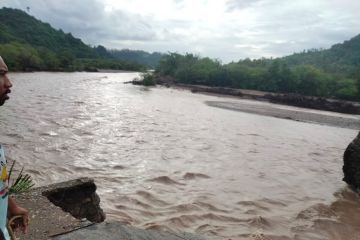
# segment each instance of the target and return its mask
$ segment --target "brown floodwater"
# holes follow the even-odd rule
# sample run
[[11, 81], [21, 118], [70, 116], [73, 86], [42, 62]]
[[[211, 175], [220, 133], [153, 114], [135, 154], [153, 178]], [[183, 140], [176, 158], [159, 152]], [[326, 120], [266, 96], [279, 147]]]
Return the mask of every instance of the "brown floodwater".
[[275, 111], [279, 108], [293, 110], [298, 114], [307, 113], [353, 119], [360, 119], [355, 116], [295, 108], [245, 100], [196, 94], [186, 91], [163, 88], [147, 88], [122, 83], [136, 77], [137, 73], [21, 73], [10, 75], [14, 85], [9, 102], [0, 109], [0, 141], [6, 146], [8, 159], [19, 161], [18, 168], [24, 164], [26, 172], [32, 175], [38, 186], [84, 176], [95, 178], [98, 188], [98, 192], [108, 219], [124, 222], [141, 228], [191, 232], [203, 235], [211, 239], [240, 239], [353, 240], [360, 239], [360, 198], [342, 182], [342, 155], [349, 142], [357, 135], [357, 131], [352, 129], [295, 121], [230, 110], [207, 104], [217, 102], [241, 106], [254, 106]]

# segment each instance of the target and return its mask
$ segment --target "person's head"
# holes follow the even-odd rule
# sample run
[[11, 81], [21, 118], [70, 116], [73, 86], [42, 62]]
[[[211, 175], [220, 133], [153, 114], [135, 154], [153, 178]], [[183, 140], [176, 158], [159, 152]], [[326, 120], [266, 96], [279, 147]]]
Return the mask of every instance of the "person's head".
[[11, 89], [12, 85], [7, 75], [8, 69], [8, 68], [4, 61], [0, 55], [0, 106], [4, 104], [6, 100], [10, 99], [9, 98], [7, 94], [11, 92], [10, 87]]

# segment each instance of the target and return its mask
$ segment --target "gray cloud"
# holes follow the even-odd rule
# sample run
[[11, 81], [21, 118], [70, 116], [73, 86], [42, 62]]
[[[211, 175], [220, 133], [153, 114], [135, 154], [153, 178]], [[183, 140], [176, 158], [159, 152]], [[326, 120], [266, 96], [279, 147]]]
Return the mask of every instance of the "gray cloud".
[[178, 0], [166, 1], [167, 7], [162, 0], [160, 7], [156, 0], [152, 2], [137, 0], [124, 0], [120, 3], [113, 0], [4, 0], [1, 5], [22, 9], [26, 11], [26, 7], [30, 6], [30, 14], [43, 21], [48, 22], [54, 27], [71, 33], [75, 36], [81, 38], [86, 43], [94, 45], [100, 44], [110, 48], [126, 48], [165, 52], [172, 51], [197, 53], [201, 55], [221, 59], [225, 62], [247, 57], [254, 58], [288, 55], [305, 49], [316, 48], [327, 48], [336, 43], [341, 42], [359, 34], [360, 24], [357, 17], [360, 10], [360, 2], [348, 0], [292, 0], [199, 0], [195, 2], [190, 0]]
[[118, 10], [107, 13], [105, 10], [105, 6], [101, 1], [91, 0], [64, 0], [60, 1], [48, 0], [37, 0], [33, 1], [7, 1], [7, 6], [25, 9], [28, 5], [30, 8], [30, 14], [35, 16], [43, 21], [48, 22], [55, 28], [64, 30], [66, 32], [71, 32], [75, 36], [79, 37], [88, 43], [96, 45], [111, 40], [134, 40], [149, 41], [155, 38], [156, 34], [148, 23], [149, 21], [140, 15], [133, 14]]
[[227, 10], [228, 11], [240, 10], [245, 9], [251, 7], [256, 4], [261, 2], [264, 0], [229, 0], [226, 2]]

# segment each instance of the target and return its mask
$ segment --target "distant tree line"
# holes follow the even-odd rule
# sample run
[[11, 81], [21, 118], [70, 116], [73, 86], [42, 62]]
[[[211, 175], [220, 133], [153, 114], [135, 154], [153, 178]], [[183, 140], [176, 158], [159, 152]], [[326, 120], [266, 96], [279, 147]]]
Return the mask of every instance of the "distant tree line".
[[65, 49], [55, 52], [43, 47], [34, 47], [30, 45], [17, 42], [11, 42], [13, 43], [0, 44], [0, 54], [5, 59], [7, 64], [12, 71], [96, 71], [100, 69], [127, 70], [138, 71], [142, 71], [146, 69], [146, 67], [140, 63], [116, 59], [99, 57], [87, 58], [78, 58], [73, 52], [68, 49]]
[[313, 49], [290, 55], [285, 57], [274, 59], [265, 59], [265, 58], [254, 60], [247, 59], [224, 64], [216, 60], [205, 57], [201, 57], [191, 54], [182, 55], [177, 53], [170, 53], [162, 57], [156, 70], [157, 74], [171, 76], [181, 83], [248, 89], [282, 93], [295, 93], [305, 95], [360, 101], [360, 35], [358, 35], [343, 43], [334, 45], [329, 49]]
[[114, 49], [109, 49], [111, 50], [107, 50], [107, 51], [113, 58], [118, 59], [135, 62], [145, 65], [150, 68], [154, 69], [158, 64], [160, 60], [164, 54], [157, 52], [150, 53], [140, 50], [136, 50], [124, 49], [120, 50]]
[[[163, 54], [159, 53], [148, 53], [144, 51], [122, 50], [108, 50], [102, 46], [91, 47], [83, 43], [80, 39], [76, 38], [70, 33], [64, 33], [61, 29], [57, 30], [20, 10], [7, 8], [1, 8], [0, 13], [0, 55], [5, 59], [11, 70], [24, 71], [95, 71], [99, 69], [107, 69], [130, 70], [138, 71], [156, 67], [156, 73], [171, 76], [181, 83], [228, 87], [259, 90], [275, 92], [296, 93], [315, 96], [339, 98], [349, 100], [360, 100], [360, 35], [353, 38], [341, 44], [337, 44], [326, 50], [313, 49], [278, 59], [263, 59], [253, 60], [247, 59], [224, 64], [217, 60], [190, 54], [183, 55], [176, 53]], [[147, 80], [153, 80], [148, 76]]]
[[338, 68], [330, 72], [314, 65], [298, 63], [296, 64], [290, 64], [286, 58], [276, 59], [265, 59], [253, 60], [247, 59], [227, 64], [222, 64], [217, 60], [212, 59], [205, 57], [204, 58], [191, 54], [182, 55], [177, 53], [169, 53], [162, 58], [156, 70], [156, 73], [165, 76], [171, 76], [176, 79], [179, 83], [236, 88], [257, 90], [282, 93], [294, 93], [306, 95], [333, 98], [337, 98], [347, 100], [359, 100], [360, 86], [359, 78], [354, 77], [348, 72], [342, 72], [340, 75]]

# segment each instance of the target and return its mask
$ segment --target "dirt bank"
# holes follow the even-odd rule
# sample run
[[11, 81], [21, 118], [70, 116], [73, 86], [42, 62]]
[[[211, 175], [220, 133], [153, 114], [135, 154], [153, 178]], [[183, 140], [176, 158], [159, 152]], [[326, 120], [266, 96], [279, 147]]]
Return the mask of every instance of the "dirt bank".
[[[286, 105], [306, 108], [320, 110], [336, 112], [350, 114], [360, 114], [360, 103], [335, 99], [331, 99], [319, 97], [309, 96], [304, 96], [299, 94], [289, 93], [273, 93], [254, 90], [237, 89], [233, 88], [219, 87], [213, 87], [200, 85], [182, 84], [176, 82], [176, 79], [169, 77], [156, 77], [156, 83], [167, 87], [171, 87], [178, 88], [187, 89], [195, 93], [206, 93], [224, 95], [237, 97], [247, 99], [251, 99], [255, 100], [264, 101]], [[136, 81], [132, 84], [141, 84], [141, 81]]]
[[307, 122], [339, 127], [354, 129], [360, 129], [360, 116], [356, 115], [349, 115], [334, 113], [314, 111], [298, 108], [298, 109], [282, 107], [267, 103], [265, 104], [261, 104], [251, 103], [251, 101], [232, 102], [218, 101], [207, 101], [206, 104], [210, 106], [226, 109], [256, 114], [275, 117], [294, 120], [296, 121]]

